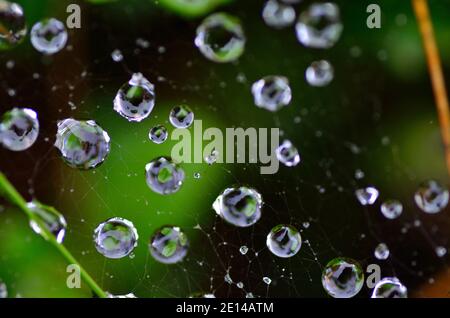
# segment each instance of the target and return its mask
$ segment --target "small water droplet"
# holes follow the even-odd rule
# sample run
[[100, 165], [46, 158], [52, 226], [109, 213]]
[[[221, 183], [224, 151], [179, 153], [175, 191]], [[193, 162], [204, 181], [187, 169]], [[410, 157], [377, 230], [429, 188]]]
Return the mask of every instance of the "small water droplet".
[[145, 168], [147, 185], [148, 185], [150, 189], [157, 193], [165, 195], [177, 192], [179, 190], [183, 183], [185, 175], [183, 169], [173, 162], [171, 158], [167, 157], [158, 157], [147, 164]]
[[249, 250], [247, 246], [243, 245], [244, 246], [241, 246], [239, 250], [242, 255], [246, 255], [248, 251]]
[[22, 151], [31, 147], [37, 139], [39, 132], [39, 124], [36, 112], [34, 110], [26, 108], [15, 108], [4, 113], [0, 123], [0, 143], [6, 148], [12, 151]]
[[270, 285], [272, 281], [269, 277], [263, 277], [263, 282], [268, 285]]
[[268, 235], [266, 240], [266, 244], [269, 250], [275, 255], [282, 258], [286, 258], [291, 257], [297, 254], [301, 247], [302, 243], [302, 239], [300, 234], [298, 230], [294, 227], [290, 225], [278, 225], [273, 228]]
[[379, 195], [379, 191], [376, 188], [372, 187], [368, 187], [360, 189], [359, 189], [355, 191], [355, 194], [358, 200], [361, 204], [362, 205], [370, 205], [374, 204], [377, 199]]
[[149, 134], [149, 139], [155, 143], [158, 144], [160, 144], [167, 140], [168, 136], [168, 132], [165, 126], [161, 125], [158, 125], [151, 128]]
[[140, 122], [149, 116], [152, 111], [155, 104], [155, 96], [154, 85], [147, 80], [141, 73], [135, 73], [130, 80], [119, 89], [114, 99], [114, 110], [124, 118], [131, 122]]
[[254, 102], [256, 106], [273, 112], [277, 111], [286, 106], [290, 103], [292, 98], [292, 94], [288, 79], [282, 76], [272, 75], [274, 76], [267, 76], [255, 82], [252, 86], [252, 91]]
[[177, 263], [183, 260], [186, 255], [188, 251], [189, 246], [189, 242], [187, 237], [183, 231], [179, 227], [173, 226], [164, 226], [155, 232], [150, 240], [149, 248], [152, 256], [158, 261], [165, 264], [172, 264]]
[[300, 156], [297, 149], [289, 140], [285, 140], [276, 150], [276, 155], [278, 160], [286, 166], [289, 167], [293, 167], [299, 164], [300, 160]]
[[223, 218], [226, 222], [239, 227], [247, 227], [253, 225], [261, 218], [262, 198], [259, 192], [254, 189], [243, 186], [240, 187], [227, 188], [217, 197], [213, 204], [213, 208], [217, 214]]
[[197, 29], [195, 41], [195, 44], [203, 55], [210, 60], [215, 62], [222, 63], [231, 62], [236, 60], [241, 56], [244, 51], [246, 39], [240, 21], [235, 17], [225, 13], [214, 13], [206, 18]]
[[339, 7], [333, 3], [313, 3], [312, 5], [300, 14], [296, 27], [296, 35], [301, 44], [307, 47], [323, 49], [331, 48], [340, 38], [343, 28], [340, 17]]
[[442, 246], [437, 246], [439, 247], [436, 247], [435, 251], [437, 256], [439, 257], [443, 257], [447, 254], [447, 250], [446, 248]]
[[122, 52], [118, 49], [115, 49], [111, 54], [111, 58], [112, 58], [114, 62], [121, 62], [123, 60], [123, 56]]
[[95, 246], [98, 252], [108, 258], [115, 259], [122, 258], [130, 254], [137, 245], [138, 239], [138, 234], [132, 222], [122, 218], [114, 217], [100, 224], [94, 231], [94, 240]]
[[0, 51], [10, 49], [16, 46], [21, 43], [24, 39], [27, 33], [26, 21], [22, 7], [17, 3], [5, 1], [1, 1], [0, 12]]
[[382, 213], [386, 218], [390, 219], [394, 219], [398, 217], [402, 214], [403, 208], [403, 206], [401, 202], [397, 200], [390, 199], [382, 203], [381, 208], [380, 208]]
[[68, 35], [64, 24], [60, 21], [54, 18], [49, 18], [51, 19], [46, 19], [39, 22], [34, 25], [31, 30], [31, 42], [34, 48], [38, 51], [42, 53], [47, 55], [51, 55], [56, 53], [63, 49], [66, 44], [68, 39]]
[[171, 111], [169, 116], [169, 120], [174, 127], [179, 128], [187, 128], [193, 124], [194, 120], [194, 114], [193, 112], [188, 106], [184, 105], [178, 105], [180, 106], [175, 106]]
[[59, 150], [63, 160], [67, 164], [71, 167], [85, 170], [92, 169], [103, 163], [110, 151], [110, 137], [96, 122], [91, 120], [85, 121], [80, 121], [70, 118], [58, 122], [58, 129], [54, 146]]
[[380, 260], [385, 260], [389, 257], [390, 253], [388, 246], [384, 243], [379, 243], [375, 249], [374, 252], [375, 257]]
[[325, 266], [322, 275], [322, 285], [326, 292], [331, 296], [335, 298], [350, 298], [359, 293], [364, 284], [364, 274], [359, 263], [352, 259], [339, 257], [332, 260]]
[[332, 65], [328, 61], [324, 60], [319, 60], [321, 61], [316, 61], [312, 63], [306, 70], [305, 75], [307, 82], [312, 86], [319, 87], [323, 87], [329, 84], [333, 80], [334, 76], [334, 69]]
[[372, 293], [371, 298], [407, 298], [407, 289], [397, 278], [393, 277], [387, 277], [379, 281], [375, 286]]
[[296, 14], [295, 10], [292, 6], [285, 4], [279, 2], [275, 0], [270, 0], [265, 3], [262, 14], [263, 19], [265, 23], [269, 26], [279, 29], [287, 27], [293, 24], [295, 20]]
[[434, 180], [429, 180], [422, 183], [417, 190], [414, 196], [415, 201], [418, 207], [423, 211], [430, 214], [434, 214], [439, 212], [444, 209], [447, 205], [449, 200], [449, 191], [441, 185], [441, 184]]

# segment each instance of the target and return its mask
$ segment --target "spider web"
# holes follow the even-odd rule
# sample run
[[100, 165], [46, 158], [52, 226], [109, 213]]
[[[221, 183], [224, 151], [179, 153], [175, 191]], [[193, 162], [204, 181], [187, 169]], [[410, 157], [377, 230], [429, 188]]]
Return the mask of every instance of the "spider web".
[[[391, 62], [398, 53], [388, 46], [405, 33], [413, 39], [413, 49], [421, 50], [412, 14], [406, 1], [388, 13], [389, 22], [383, 30], [386, 34], [371, 41], [372, 32], [364, 27], [366, 3], [360, 5], [361, 16], [352, 20], [350, 5], [340, 2], [346, 32], [336, 48], [322, 52], [308, 50], [299, 45], [292, 29], [276, 31], [265, 26], [260, 17], [261, 1], [250, 1], [226, 7], [243, 21], [249, 43], [240, 61], [229, 65], [219, 65], [205, 60], [193, 45], [194, 30], [200, 21], [186, 21], [157, 9], [145, 12], [135, 2], [98, 6], [83, 5], [83, 28], [69, 31], [69, 43], [64, 51], [52, 57], [42, 57], [26, 43], [12, 52], [1, 53], [0, 96], [2, 112], [15, 106], [28, 106], [38, 111], [41, 127], [40, 139], [29, 151], [16, 153], [0, 150], [1, 169], [29, 199], [33, 197], [62, 211], [69, 225], [65, 244], [102, 287], [113, 294], [135, 293], [139, 297], [184, 297], [197, 294], [213, 294], [217, 297], [325, 297], [321, 283], [321, 272], [328, 261], [337, 256], [353, 257], [365, 267], [373, 262], [380, 265], [383, 276], [397, 276], [415, 296], [420, 294], [422, 284], [434, 284], [434, 276], [448, 268], [448, 256], [437, 257], [436, 247], [449, 247], [449, 225], [448, 210], [432, 216], [425, 215], [414, 206], [412, 195], [422, 179], [435, 178], [444, 181], [445, 169], [440, 148], [439, 127], [431, 107], [432, 97], [422, 59], [418, 64], [416, 77], [409, 75], [410, 70], [397, 73]], [[162, 197], [150, 191], [145, 184], [144, 165], [157, 156], [170, 154], [172, 140], [157, 146], [147, 139], [149, 129], [159, 123], [171, 129], [167, 116], [172, 106], [186, 102], [208, 127], [276, 127], [299, 148], [302, 161], [295, 169], [282, 166], [276, 175], [261, 175], [256, 164], [183, 164], [186, 180], [179, 193]], [[111, 153], [103, 165], [91, 171], [77, 171], [64, 165], [53, 145], [57, 120], [70, 117], [96, 120], [112, 137]], [[242, 229], [226, 224], [212, 211], [211, 204], [224, 188], [236, 184], [247, 184], [257, 189], [264, 198], [263, 217], [253, 227]], [[156, 86], [157, 102], [151, 118], [138, 124], [128, 123], [112, 110], [112, 100], [117, 90], [135, 72], [141, 72]], [[92, 239], [94, 227], [110, 217], [123, 217], [132, 221], [139, 232], [139, 243], [132, 255], [120, 260], [109, 260], [96, 252]], [[148, 240], [155, 229], [166, 224], [180, 225], [190, 238], [189, 254], [182, 263], [170, 266], [157, 263], [148, 253]], [[282, 74], [290, 79], [294, 95], [293, 104], [274, 115], [253, 106], [250, 90], [252, 82], [267, 74]], [[300, 230], [303, 240], [301, 251], [291, 259], [280, 259], [271, 254], [264, 243], [271, 227], [282, 223], [291, 224]], [[317, 90], [304, 82], [304, 71], [311, 61], [327, 58], [335, 66], [336, 78], [329, 87]], [[380, 198], [374, 206], [362, 207], [355, 199], [354, 190], [372, 184], [380, 190]], [[390, 198], [400, 199], [404, 206], [402, 217], [392, 221], [383, 218], [379, 210], [382, 201]], [[388, 245], [392, 256], [386, 261], [377, 260], [372, 253], [380, 241]], [[114, 62], [110, 54], [118, 48], [124, 56], [123, 62]], [[26, 287], [12, 285], [18, 293], [27, 295]], [[359, 295], [364, 297], [371, 293], [365, 286]], [[416, 142], [415, 153], [410, 152], [410, 142]], [[242, 246], [249, 248], [246, 254], [239, 252]], [[408, 134], [419, 126], [421, 133]]]

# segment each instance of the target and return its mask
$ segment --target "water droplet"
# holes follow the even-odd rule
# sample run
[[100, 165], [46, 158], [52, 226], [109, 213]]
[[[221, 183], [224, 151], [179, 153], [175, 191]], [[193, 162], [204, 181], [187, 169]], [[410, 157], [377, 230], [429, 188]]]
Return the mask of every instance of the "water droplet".
[[244, 286], [243, 282], [239, 282], [235, 285], [239, 288], [242, 289]]
[[385, 260], [389, 257], [390, 253], [388, 246], [384, 243], [379, 243], [375, 249], [374, 252], [375, 257], [380, 260]]
[[184, 105], [178, 105], [180, 106], [175, 106], [171, 111], [169, 116], [169, 120], [174, 127], [179, 128], [187, 128], [193, 123], [194, 119], [194, 114], [193, 112], [188, 106]]
[[250, 293], [247, 293], [245, 297], [248, 298], [254, 298], [254, 297], [253, 293], [249, 292]]
[[173, 162], [170, 157], [158, 157], [146, 165], [145, 169], [146, 171], [146, 178], [147, 184], [151, 190], [157, 193], [165, 195], [177, 192], [179, 190], [183, 183], [185, 175], [183, 169]]
[[327, 264], [322, 274], [322, 285], [326, 292], [331, 296], [335, 298], [350, 298], [356, 295], [360, 291], [364, 284], [364, 274], [359, 263], [352, 259], [339, 257], [332, 260]]
[[6, 284], [0, 280], [0, 299], [3, 299], [8, 297], [8, 292]]
[[275, 0], [270, 0], [265, 3], [262, 14], [264, 20], [267, 25], [279, 29], [287, 27], [293, 24], [295, 19], [296, 15], [295, 9], [291, 6], [286, 4], [281, 3]]
[[365, 206], [374, 204], [377, 199], [379, 195], [379, 191], [376, 188], [372, 187], [368, 187], [360, 189], [359, 189], [355, 191], [355, 194], [360, 203]]
[[201, 174], [199, 172], [195, 172], [197, 173], [194, 173], [194, 178], [196, 179], [200, 179], [201, 178]]
[[328, 61], [324, 60], [320, 60], [318, 61], [312, 62], [310, 66], [306, 69], [305, 76], [308, 83], [312, 86], [319, 87], [323, 87], [329, 84], [333, 80], [334, 76], [334, 69], [332, 65]]
[[243, 245], [244, 246], [241, 246], [239, 250], [242, 255], [246, 255], [248, 251], [249, 250], [247, 246]]
[[276, 155], [278, 160], [286, 166], [289, 167], [293, 167], [297, 165], [300, 161], [300, 156], [297, 149], [289, 140], [285, 140], [276, 150]]
[[339, 7], [333, 3], [313, 3], [308, 9], [300, 14], [296, 27], [296, 35], [301, 44], [307, 47], [323, 49], [332, 48], [339, 39], [343, 29], [343, 26], [341, 22]]
[[105, 160], [110, 151], [110, 138], [106, 131], [104, 131], [94, 120], [80, 121], [70, 118], [58, 122], [58, 127], [55, 144], [55, 147], [58, 148], [65, 163], [71, 167], [86, 170], [95, 168]]
[[186, 255], [188, 251], [189, 243], [187, 236], [181, 230], [179, 227], [171, 226], [164, 226], [155, 232], [150, 241], [149, 248], [152, 256], [158, 261], [165, 264], [172, 264], [177, 263], [183, 260]]
[[53, 208], [42, 204], [36, 201], [32, 201], [27, 203], [27, 207], [40, 222], [41, 223], [37, 223], [34, 219], [30, 219], [29, 223], [34, 232], [42, 236], [48, 240], [49, 238], [46, 234], [42, 229], [41, 225], [45, 227], [45, 229], [53, 235], [58, 243], [62, 243], [63, 242], [67, 226], [66, 220], [63, 215], [62, 215]]
[[384, 216], [389, 219], [394, 219], [398, 217], [402, 214], [403, 209], [403, 205], [400, 201], [391, 199], [384, 202], [381, 206], [381, 211]]
[[302, 241], [301, 235], [298, 230], [294, 227], [290, 225], [278, 225], [273, 228], [267, 237], [266, 244], [270, 251], [275, 255], [279, 257], [286, 258], [291, 257], [297, 254], [301, 247]]
[[25, 37], [27, 33], [27, 29], [26, 24], [24, 13], [22, 8], [19, 4], [12, 2], [4, 1], [0, 1], [0, 50], [6, 50], [14, 47], [22, 42]]
[[27, 108], [15, 108], [4, 113], [0, 125], [0, 143], [6, 148], [12, 151], [22, 151], [27, 149], [32, 146], [37, 139], [39, 132], [39, 124], [36, 112]]
[[149, 135], [149, 139], [155, 143], [158, 144], [160, 144], [167, 140], [168, 136], [168, 132], [165, 126], [161, 125], [157, 125], [150, 129]]
[[438, 213], [447, 206], [449, 199], [449, 194], [448, 190], [435, 180], [429, 180], [422, 183], [419, 187], [414, 196], [415, 201], [418, 207], [423, 211], [430, 214]]
[[272, 281], [269, 277], [263, 277], [263, 282], [268, 285], [270, 285]]
[[364, 178], [365, 174], [361, 169], [357, 169], [355, 172], [355, 179], [359, 180]]
[[108, 258], [115, 259], [122, 258], [130, 254], [137, 245], [138, 239], [138, 233], [132, 222], [119, 217], [114, 217], [100, 224], [94, 231], [94, 238], [95, 246], [98, 252]]
[[223, 218], [226, 222], [239, 227], [247, 227], [253, 225], [261, 218], [262, 198], [259, 192], [254, 189], [243, 186], [240, 187], [227, 188], [217, 197], [213, 204], [213, 208], [217, 214]]
[[122, 52], [118, 49], [115, 49], [111, 54], [111, 58], [112, 58], [114, 62], [121, 62], [123, 60], [123, 56]]
[[204, 159], [207, 164], [210, 165], [214, 164], [217, 160], [219, 153], [215, 148], [211, 153], [212, 154], [206, 155]]
[[114, 110], [130, 122], [140, 122], [149, 116], [152, 111], [155, 104], [155, 96], [154, 85], [147, 80], [141, 73], [135, 73], [130, 80], [119, 89], [114, 99]]
[[203, 55], [210, 60], [215, 62], [222, 63], [231, 62], [236, 60], [241, 56], [244, 51], [246, 39], [240, 21], [235, 17], [225, 13], [214, 13], [206, 18], [197, 29], [195, 41], [195, 44]]
[[273, 75], [275, 76], [267, 76], [255, 82], [252, 86], [252, 91], [254, 102], [256, 106], [274, 112], [279, 110], [289, 104], [292, 98], [292, 94], [288, 79], [286, 77]]
[[373, 290], [371, 298], [407, 298], [407, 289], [397, 278], [393, 277], [388, 277], [380, 280], [375, 286]]
[[200, 292], [196, 292], [198, 293], [194, 293], [189, 296], [189, 298], [216, 298], [214, 294], [210, 293], [205, 293], [207, 294]]
[[435, 251], [437, 256], [439, 257], [443, 257], [447, 254], [447, 250], [446, 248], [442, 246], [437, 246], [439, 247], [436, 247]]
[[38, 51], [44, 54], [50, 55], [59, 52], [66, 44], [68, 39], [68, 35], [64, 24], [60, 21], [54, 18], [49, 18], [51, 19], [46, 19], [39, 22], [34, 25], [31, 30], [31, 42], [34, 48]]

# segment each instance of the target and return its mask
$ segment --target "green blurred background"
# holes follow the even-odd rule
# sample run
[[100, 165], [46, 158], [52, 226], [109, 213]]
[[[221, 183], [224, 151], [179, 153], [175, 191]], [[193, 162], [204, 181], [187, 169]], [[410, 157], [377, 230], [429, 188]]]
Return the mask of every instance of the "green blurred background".
[[[14, 153], [0, 148], [0, 169], [27, 199], [35, 198], [62, 211], [69, 225], [64, 244], [103, 288], [114, 294], [134, 293], [139, 297], [185, 297], [198, 292], [224, 297], [243, 297], [247, 294], [276, 297], [325, 297], [320, 280], [321, 267], [337, 255], [358, 259], [363, 265], [379, 263], [384, 276], [396, 275], [409, 289], [411, 296], [427, 296], [422, 286], [437, 282], [438, 273], [446, 271], [450, 257], [438, 258], [433, 250], [439, 245], [449, 248], [450, 218], [448, 209], [437, 215], [424, 215], [413, 204], [412, 195], [422, 180], [432, 178], [448, 184], [435, 107], [420, 38], [410, 1], [376, 1], [382, 7], [382, 29], [368, 29], [366, 7], [374, 1], [336, 1], [341, 10], [345, 30], [336, 47], [322, 51], [308, 49], [298, 44], [293, 27], [276, 31], [265, 25], [261, 17], [263, 0], [200, 0], [197, 7], [184, 0], [123, 0], [111, 1], [21, 0], [29, 28], [41, 18], [52, 17], [65, 21], [67, 4], [78, 3], [82, 8], [82, 29], [69, 30], [69, 43], [65, 50], [51, 57], [44, 57], [34, 50], [28, 40], [13, 50], [0, 53], [0, 113], [14, 107], [31, 107], [39, 113], [41, 133], [37, 142], [29, 151]], [[186, 180], [181, 190], [174, 195], [162, 196], [152, 193], [145, 184], [144, 165], [159, 155], [169, 155], [173, 142], [157, 145], [148, 140], [148, 130], [158, 123], [172, 129], [167, 119], [170, 109], [178, 103], [188, 103], [205, 127], [278, 127], [300, 150], [302, 163], [293, 169], [282, 166], [276, 175], [259, 175], [259, 165], [233, 164], [185, 164]], [[0, 278], [7, 284], [10, 297], [93, 297], [84, 282], [81, 289], [67, 289], [66, 262], [52, 247], [31, 231], [23, 214], [4, 202], [0, 203]], [[103, 165], [92, 171], [77, 171], [63, 164], [53, 146], [57, 120], [69, 117], [96, 120], [112, 137], [112, 151]], [[229, 12], [241, 18], [248, 41], [244, 55], [235, 63], [221, 65], [206, 60], [194, 45], [195, 29], [207, 13], [219, 10]], [[214, 199], [227, 185], [250, 184], [261, 192], [265, 203], [262, 220], [250, 229], [238, 229], [223, 223], [210, 207]], [[157, 102], [150, 118], [140, 123], [129, 123], [112, 110], [112, 100], [118, 88], [129, 79], [132, 72], [142, 72], [156, 87]], [[92, 239], [93, 230], [101, 222], [113, 216], [125, 217], [135, 224], [139, 233], [139, 243], [132, 257], [116, 260], [106, 259], [95, 250]], [[149, 255], [147, 243], [154, 230], [165, 224], [181, 225], [192, 242], [188, 256], [183, 263], [170, 266], [157, 263]], [[289, 78], [293, 92], [292, 105], [275, 114], [254, 107], [250, 89], [254, 81], [268, 74], [281, 74]], [[290, 223], [301, 229], [305, 241], [299, 254], [291, 259], [276, 259], [265, 247], [265, 237], [270, 229], [280, 223]], [[430, 0], [430, 8], [446, 75], [450, 79], [450, 0]], [[312, 88], [304, 81], [304, 71], [311, 61], [327, 58], [335, 67], [335, 80], [325, 88]], [[353, 195], [356, 187], [374, 184], [380, 191], [380, 200], [372, 207], [362, 208]], [[393, 221], [383, 219], [378, 205], [387, 198], [398, 198], [404, 205], [404, 215]], [[372, 252], [379, 241], [389, 245], [392, 256], [388, 261], [376, 261]], [[125, 57], [122, 63], [114, 63], [110, 53], [119, 48]], [[298, 13], [312, 2], [306, 0], [296, 7]], [[245, 256], [238, 252], [243, 244], [251, 249]], [[364, 179], [354, 178], [358, 168], [364, 172]], [[371, 291], [365, 287], [358, 296], [367, 297]], [[269, 287], [261, 279], [266, 276], [273, 280]], [[223, 279], [228, 273], [234, 283], [229, 284]], [[17, 92], [12, 98], [6, 91], [11, 88]], [[14, 61], [14, 68], [6, 67], [7, 61]], [[202, 178], [193, 178], [198, 171]]]

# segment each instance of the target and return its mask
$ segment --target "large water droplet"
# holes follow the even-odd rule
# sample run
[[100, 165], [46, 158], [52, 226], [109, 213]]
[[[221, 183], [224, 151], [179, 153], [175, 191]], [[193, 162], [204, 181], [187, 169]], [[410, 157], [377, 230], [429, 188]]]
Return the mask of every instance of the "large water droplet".
[[335, 298], [350, 298], [356, 295], [362, 289], [364, 282], [364, 274], [359, 263], [354, 260], [347, 258], [335, 258], [328, 263], [322, 273], [322, 285], [326, 292], [331, 296]]
[[168, 132], [165, 126], [161, 125], [158, 125], [151, 128], [149, 134], [149, 139], [155, 143], [158, 144], [160, 144], [167, 140], [168, 134]]
[[239, 187], [227, 188], [217, 197], [213, 204], [213, 208], [217, 214], [230, 224], [240, 227], [247, 227], [253, 225], [260, 219], [261, 215], [262, 204], [263, 202], [260, 193], [254, 189], [243, 186]]
[[289, 104], [292, 98], [292, 94], [288, 79], [282, 76], [278, 76], [267, 76], [255, 82], [252, 86], [252, 91], [254, 102], [256, 106], [274, 112], [279, 110], [285, 106]]
[[130, 254], [137, 245], [138, 237], [137, 231], [132, 222], [122, 218], [114, 217], [100, 224], [94, 231], [94, 240], [95, 246], [98, 252], [108, 258], [115, 259], [122, 258]]
[[415, 201], [418, 207], [423, 211], [430, 214], [438, 213], [447, 206], [449, 199], [449, 194], [448, 190], [435, 180], [429, 180], [422, 183], [417, 190], [414, 196]]
[[193, 112], [188, 106], [184, 105], [178, 105], [180, 106], [175, 106], [171, 111], [169, 116], [169, 120], [174, 127], [179, 128], [187, 128], [193, 123], [194, 119], [194, 114]]
[[154, 85], [147, 80], [141, 73], [135, 73], [130, 80], [119, 89], [114, 100], [114, 110], [129, 121], [132, 122], [140, 122], [149, 116], [155, 104], [155, 96]]
[[375, 286], [373, 290], [371, 298], [407, 298], [407, 289], [397, 278], [393, 277], [388, 277], [380, 280]]
[[289, 140], [285, 140], [276, 150], [276, 155], [278, 160], [286, 166], [289, 167], [293, 167], [297, 165], [300, 161], [300, 156], [297, 149]]
[[306, 47], [325, 49], [332, 47], [339, 39], [343, 28], [340, 17], [340, 12], [338, 6], [333, 3], [313, 3], [308, 9], [300, 14], [296, 27], [296, 32], [298, 40]]
[[290, 26], [294, 22], [296, 15], [295, 10], [292, 6], [285, 4], [279, 2], [275, 0], [270, 0], [265, 3], [262, 14], [264, 20], [267, 25], [278, 29], [283, 28]]
[[212, 61], [222, 63], [234, 61], [240, 57], [244, 51], [246, 39], [240, 21], [235, 17], [225, 13], [214, 13], [205, 19], [197, 29], [195, 44], [206, 58]]
[[147, 164], [145, 168], [146, 172], [146, 178], [147, 184], [151, 190], [157, 193], [165, 195], [177, 192], [179, 190], [183, 183], [185, 176], [183, 169], [173, 162], [171, 158], [167, 157], [158, 157]]
[[359, 189], [355, 191], [355, 194], [358, 200], [361, 204], [365, 206], [374, 204], [378, 197], [379, 196], [379, 192], [376, 188], [372, 187], [367, 187], [365, 188]]
[[403, 208], [403, 206], [401, 202], [397, 200], [392, 200], [392, 199], [386, 201], [382, 203], [381, 208], [380, 208], [382, 213], [386, 218], [390, 219], [394, 219], [398, 217], [402, 214]]
[[279, 225], [274, 227], [268, 235], [266, 241], [267, 246], [271, 252], [275, 255], [279, 257], [286, 258], [291, 257], [297, 254], [301, 247], [302, 241], [301, 235], [298, 230], [294, 227], [290, 225]]
[[26, 24], [24, 13], [22, 8], [19, 4], [2, 0], [0, 3], [0, 50], [6, 50], [12, 48], [22, 42], [25, 37], [27, 33], [27, 29]]
[[312, 86], [318, 87], [322, 87], [327, 85], [333, 80], [334, 76], [334, 69], [332, 65], [328, 61], [324, 60], [320, 60], [314, 62], [306, 69], [305, 76], [308, 83]]
[[390, 253], [388, 246], [384, 243], [379, 243], [375, 249], [374, 251], [374, 255], [377, 259], [381, 260], [385, 260], [389, 257]]
[[85, 170], [94, 168], [103, 162], [109, 153], [110, 149], [110, 137], [96, 122], [91, 120], [85, 121], [80, 121], [70, 118], [58, 122], [58, 129], [55, 143], [55, 147], [58, 148], [65, 163], [72, 167]]
[[54, 54], [58, 52], [63, 49], [67, 42], [68, 36], [65, 26], [62, 22], [54, 18], [50, 18], [41, 21], [37, 23], [32, 27], [30, 37], [31, 35], [31, 42], [34, 48], [38, 51], [45, 54], [49, 55]]
[[3, 114], [0, 124], [0, 143], [6, 148], [12, 151], [22, 151], [27, 149], [32, 146], [37, 139], [39, 132], [39, 124], [36, 112], [27, 108], [15, 108]]
[[49, 232], [53, 235], [58, 243], [62, 243], [63, 242], [67, 226], [67, 223], [63, 215], [62, 215], [52, 207], [46, 206], [36, 201], [32, 201], [27, 203], [27, 207], [40, 222], [38, 224], [34, 219], [30, 218], [29, 223], [34, 232], [42, 236], [48, 240], [49, 238], [43, 230], [42, 225]]
[[152, 256], [158, 261], [165, 264], [173, 264], [182, 261], [186, 255], [188, 251], [189, 243], [186, 235], [182, 232], [180, 228], [175, 226], [164, 226], [155, 232], [150, 241], [149, 248]]

